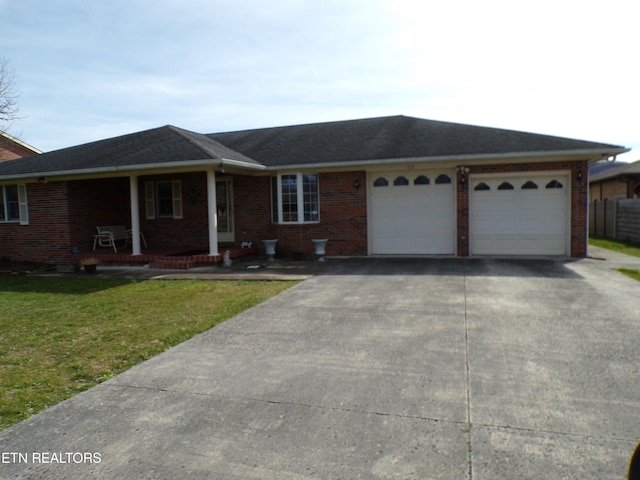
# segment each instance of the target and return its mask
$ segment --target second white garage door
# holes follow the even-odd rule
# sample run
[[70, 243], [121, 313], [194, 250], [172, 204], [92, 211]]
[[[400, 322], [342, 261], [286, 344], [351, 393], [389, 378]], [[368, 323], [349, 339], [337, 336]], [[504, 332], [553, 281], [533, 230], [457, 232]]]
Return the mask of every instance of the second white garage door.
[[569, 220], [569, 184], [567, 175], [549, 172], [526, 175], [483, 177], [479, 176], [470, 178], [470, 247], [472, 255], [486, 254], [495, 255], [566, 255]]
[[455, 243], [454, 172], [390, 172], [369, 174], [370, 224], [371, 254], [454, 254]]

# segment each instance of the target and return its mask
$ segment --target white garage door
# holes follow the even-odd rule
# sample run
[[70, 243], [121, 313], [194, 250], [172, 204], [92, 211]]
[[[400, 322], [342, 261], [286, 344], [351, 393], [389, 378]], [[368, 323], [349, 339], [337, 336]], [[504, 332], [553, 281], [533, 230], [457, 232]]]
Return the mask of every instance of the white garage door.
[[409, 172], [369, 173], [370, 209], [370, 234], [372, 254], [454, 254], [455, 241], [454, 172]]
[[471, 254], [512, 255], [567, 255], [567, 236], [569, 220], [569, 184], [567, 175], [555, 173], [538, 173], [525, 176], [470, 177], [470, 244]]

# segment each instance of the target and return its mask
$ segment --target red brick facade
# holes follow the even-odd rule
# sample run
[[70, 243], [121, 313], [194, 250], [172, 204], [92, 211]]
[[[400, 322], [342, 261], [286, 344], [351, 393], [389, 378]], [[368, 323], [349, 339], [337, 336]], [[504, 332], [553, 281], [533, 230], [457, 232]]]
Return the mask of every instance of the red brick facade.
[[[319, 174], [320, 196], [320, 223], [281, 225], [271, 223], [271, 206], [270, 177], [234, 177], [236, 237], [238, 241], [255, 241], [261, 249], [261, 239], [278, 239], [276, 250], [279, 255], [288, 255], [294, 252], [302, 252], [306, 255], [313, 255], [312, 239], [321, 238], [329, 238], [326, 250], [328, 256], [350, 255], [361, 256], [367, 255], [367, 216], [366, 173], [362, 171], [325, 173]], [[355, 180], [359, 181], [359, 189], [354, 186]]]
[[17, 223], [0, 223], [0, 256], [14, 260], [19, 260], [50, 263], [56, 262], [68, 256], [69, 234], [68, 198], [67, 187], [65, 183], [55, 184], [28, 184], [29, 213], [30, 221], [29, 225], [21, 225]]
[[[96, 225], [131, 224], [128, 177], [28, 184], [29, 225], [14, 223], [0, 223], [0, 255], [11, 259], [53, 263], [69, 261], [73, 251], [90, 252]], [[366, 171], [320, 173], [320, 222], [300, 225], [279, 225], [271, 222], [270, 176], [232, 175], [235, 231], [235, 244], [249, 240], [262, 250], [262, 239], [278, 238], [277, 253], [285, 257], [299, 250], [308, 257], [313, 255], [312, 238], [328, 238], [327, 256], [364, 256], [368, 254], [367, 196]], [[205, 172], [170, 175], [142, 176], [138, 178], [141, 229], [144, 233], [150, 249], [183, 251], [208, 248], [207, 184]], [[511, 172], [564, 170], [571, 172], [571, 257], [586, 256], [587, 238], [587, 162], [550, 162], [501, 165], [471, 166], [463, 184], [459, 172], [456, 181], [457, 219], [457, 256], [469, 256], [469, 208], [468, 175]], [[144, 182], [182, 180], [182, 219], [164, 218], [146, 219]], [[222, 180], [231, 176], [218, 174], [217, 179]], [[583, 180], [578, 180], [578, 172], [582, 172]]]

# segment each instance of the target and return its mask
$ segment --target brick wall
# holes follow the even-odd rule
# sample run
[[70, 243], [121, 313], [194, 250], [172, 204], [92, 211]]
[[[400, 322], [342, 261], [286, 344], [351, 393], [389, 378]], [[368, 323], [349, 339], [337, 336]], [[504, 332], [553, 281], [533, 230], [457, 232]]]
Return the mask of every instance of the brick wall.
[[0, 255], [16, 261], [29, 261], [47, 263], [55, 263], [64, 261], [70, 256], [70, 235], [68, 203], [68, 186], [66, 182], [43, 184], [36, 183], [27, 185], [27, 192], [30, 220], [29, 225], [21, 225], [17, 223], [0, 223]]
[[[121, 224], [131, 226], [128, 177], [108, 179], [28, 184], [30, 225], [24, 226], [14, 223], [0, 224], [0, 255], [14, 259], [54, 263], [68, 261], [75, 246], [81, 251], [91, 250], [96, 225]], [[261, 239], [278, 238], [277, 253], [286, 257], [296, 250], [313, 257], [312, 238], [329, 238], [326, 250], [329, 256], [368, 255], [366, 172], [362, 171], [324, 173], [319, 174], [320, 194], [320, 222], [316, 224], [278, 225], [271, 223], [270, 176], [233, 176], [235, 243], [252, 240], [258, 248], [263, 249]], [[199, 172], [176, 175], [143, 176], [139, 178], [139, 193], [141, 229], [145, 234], [150, 250], [208, 248], [208, 226], [206, 173]], [[587, 238], [587, 203], [586, 162], [565, 162], [482, 166], [470, 167], [470, 174], [535, 171], [567, 170], [571, 172], [571, 257], [586, 256]], [[182, 179], [183, 219], [165, 218], [145, 219], [144, 182], [149, 181], [167, 181]], [[462, 183], [459, 173], [456, 180], [457, 210], [457, 255], [469, 256], [469, 201], [468, 182]], [[578, 171], [583, 171], [584, 180], [576, 181]], [[359, 179], [360, 187], [355, 189], [354, 181]]]
[[[140, 220], [141, 230], [145, 235], [149, 248], [164, 250], [189, 250], [208, 249], [209, 242], [208, 235], [207, 178], [205, 172], [197, 172], [193, 173], [147, 176], [140, 176], [139, 181]], [[183, 218], [178, 219], [157, 217], [153, 219], [147, 219], [145, 211], [145, 182], [171, 181], [180, 179], [182, 183], [182, 198]]]
[[87, 251], [91, 249], [93, 244], [93, 237], [96, 233], [96, 227], [103, 225], [121, 225], [130, 226], [130, 219], [129, 182], [128, 178], [107, 178], [90, 180], [74, 181], [68, 182], [69, 202], [70, 240], [71, 248], [76, 247], [81, 251]]
[[[458, 171], [456, 177], [457, 227], [457, 256], [469, 256], [470, 252], [469, 247], [469, 203], [468, 174], [459, 172]], [[465, 181], [462, 181], [463, 176]]]
[[[330, 256], [353, 255], [367, 255], [367, 220], [366, 173], [362, 171], [323, 173], [319, 175], [320, 195], [320, 222], [313, 224], [278, 225], [271, 223], [271, 208], [270, 177], [234, 177], [236, 235], [237, 241], [253, 240], [259, 248], [263, 248], [261, 240], [278, 238], [276, 250], [278, 255], [289, 256], [292, 252], [301, 251], [307, 256], [313, 256], [313, 247], [311, 239], [328, 238], [326, 254]], [[354, 185], [355, 180], [359, 180], [361, 186], [356, 189]]]
[[[572, 189], [571, 192], [571, 229], [570, 236], [571, 240], [570, 251], [570, 256], [579, 258], [587, 256], [588, 246], [588, 187], [587, 172], [588, 166], [586, 161], [571, 164], [571, 172], [570, 176]], [[577, 180], [578, 172], [582, 172], [583, 178], [579, 181]]]
[[234, 217], [236, 237], [237, 242], [252, 241], [257, 248], [263, 248], [261, 239], [274, 238], [276, 234], [271, 228], [270, 177], [266, 176], [261, 177], [233, 176], [234, 203], [235, 213]]

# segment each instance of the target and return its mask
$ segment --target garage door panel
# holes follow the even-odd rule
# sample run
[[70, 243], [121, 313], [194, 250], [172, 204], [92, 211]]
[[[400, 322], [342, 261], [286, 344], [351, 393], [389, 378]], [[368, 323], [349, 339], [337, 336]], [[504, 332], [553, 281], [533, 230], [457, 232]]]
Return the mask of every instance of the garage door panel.
[[[471, 178], [470, 183], [470, 236], [471, 254], [514, 255], [566, 255], [568, 214], [568, 183], [566, 175], [549, 173], [533, 174], [528, 177], [518, 176], [511, 177], [505, 176], [497, 177]], [[559, 180], [563, 188], [545, 188], [554, 180]], [[514, 189], [498, 190], [499, 185], [512, 184]], [[476, 188], [480, 183], [485, 184], [480, 188]]]
[[[405, 173], [390, 172], [381, 174], [376, 173], [370, 184], [370, 216], [371, 254], [452, 254], [454, 250], [455, 228], [455, 217], [453, 184], [435, 184], [435, 180], [441, 172], [419, 172], [409, 174]], [[409, 185], [393, 185], [393, 179], [404, 175], [409, 181]], [[429, 184], [414, 184], [414, 180], [422, 174], [431, 180]], [[387, 179], [388, 185], [384, 187], [376, 187], [373, 182], [380, 177]]]
[[499, 236], [491, 235], [482, 235], [474, 236], [474, 254], [511, 255], [551, 255], [559, 253], [544, 253], [547, 252], [564, 252], [565, 241], [564, 236], [532, 235], [518, 234], [520, 235], [503, 235]]

